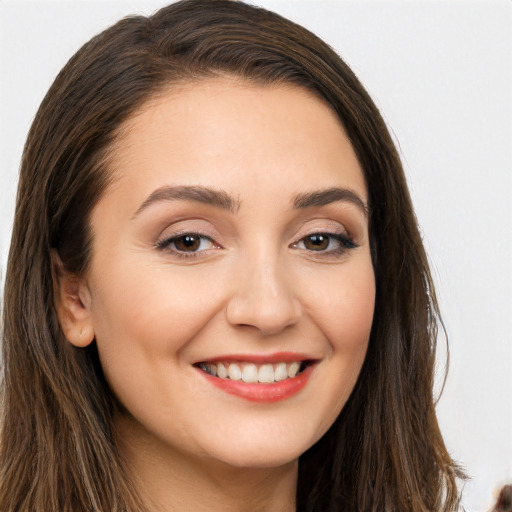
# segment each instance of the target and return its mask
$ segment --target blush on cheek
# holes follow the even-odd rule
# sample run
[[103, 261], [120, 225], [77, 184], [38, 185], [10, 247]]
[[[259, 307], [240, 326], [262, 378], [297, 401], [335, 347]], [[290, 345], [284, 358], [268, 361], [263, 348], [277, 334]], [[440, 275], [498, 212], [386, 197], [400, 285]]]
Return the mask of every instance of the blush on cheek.
[[[119, 269], [112, 269], [111, 276], [112, 286], [97, 289], [109, 291], [105, 293], [99, 292], [94, 296], [94, 316], [97, 334], [110, 345], [121, 344], [125, 351], [129, 342], [141, 345], [140, 349], [146, 344], [153, 350], [164, 352], [176, 349], [176, 344], [182, 344], [193, 337], [194, 331], [205, 323], [200, 320], [208, 315], [207, 303], [200, 304], [198, 298], [208, 295], [207, 291], [187, 280], [177, 278], [171, 271], [164, 272], [160, 269], [152, 273], [146, 272], [144, 279], [140, 279], [138, 273]], [[120, 273], [122, 278], [115, 278], [115, 273]], [[104, 276], [109, 276], [107, 270]], [[103, 276], [98, 277], [103, 280]]]
[[372, 270], [366, 272], [360, 271], [358, 272], [350, 272], [332, 281], [328, 288], [324, 291], [324, 306], [317, 316], [320, 320], [317, 322], [324, 330], [334, 349], [356, 349], [361, 345], [366, 347], [369, 337], [373, 321], [375, 297], [375, 284]]

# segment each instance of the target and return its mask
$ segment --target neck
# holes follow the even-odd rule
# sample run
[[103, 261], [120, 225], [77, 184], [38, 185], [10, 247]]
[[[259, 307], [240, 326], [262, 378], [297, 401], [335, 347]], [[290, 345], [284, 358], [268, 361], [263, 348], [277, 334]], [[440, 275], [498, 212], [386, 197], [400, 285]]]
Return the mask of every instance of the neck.
[[248, 468], [234, 467], [217, 460], [201, 457], [195, 457], [170, 447], [164, 448], [144, 432], [140, 426], [135, 426], [131, 420], [122, 420], [117, 422], [119, 437], [119, 449], [139, 495], [149, 512], [210, 512], [215, 509], [225, 512], [262, 512], [272, 510], [278, 510], [284, 512], [294, 512], [298, 469], [298, 462], [294, 461], [283, 466], [268, 468]]

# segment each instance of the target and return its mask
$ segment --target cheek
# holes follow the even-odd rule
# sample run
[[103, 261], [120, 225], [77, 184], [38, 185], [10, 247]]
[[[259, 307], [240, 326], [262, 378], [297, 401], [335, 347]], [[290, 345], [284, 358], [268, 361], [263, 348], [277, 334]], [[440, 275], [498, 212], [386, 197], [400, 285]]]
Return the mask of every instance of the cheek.
[[322, 390], [311, 397], [316, 413], [310, 416], [322, 420], [314, 428], [316, 441], [330, 428], [346, 403], [355, 385], [365, 358], [373, 319], [375, 295], [375, 282], [371, 260], [368, 254], [368, 258], [353, 259], [335, 268], [329, 267], [323, 275], [316, 275], [315, 286], [303, 297], [308, 297], [306, 309], [309, 317], [317, 330], [321, 332], [328, 345], [328, 353], [325, 360], [320, 363], [321, 367], [314, 377], [315, 382]]
[[348, 266], [330, 281], [328, 290], [326, 290], [323, 312], [323, 319], [318, 322], [323, 328], [323, 332], [330, 345], [331, 351], [330, 361], [331, 365], [331, 387], [328, 393], [332, 409], [327, 409], [325, 419], [325, 428], [329, 428], [336, 418], [348, 399], [355, 385], [366, 355], [373, 320], [375, 296], [375, 280], [370, 257]]
[[[103, 273], [94, 294], [93, 314], [97, 345], [103, 371], [109, 386], [117, 398], [131, 414], [156, 428], [168, 418], [173, 418], [177, 399], [185, 393], [179, 376], [184, 368], [183, 351], [218, 311], [222, 304], [221, 289], [212, 287], [213, 275], [199, 277], [197, 269], [192, 280], [191, 273], [174, 271], [170, 266], [138, 267], [138, 271], [133, 271], [133, 265], [119, 266]], [[179, 415], [171, 422], [178, 428], [182, 419]], [[188, 426], [184, 423], [181, 430], [188, 431]]]
[[333, 272], [322, 280], [322, 287], [316, 287], [316, 292], [310, 295], [311, 314], [316, 324], [323, 332], [326, 338], [330, 342], [333, 353], [340, 350], [345, 352], [366, 350], [373, 319], [375, 296], [375, 280], [370, 255], [366, 258], [355, 259], [346, 265], [342, 265], [338, 272]]
[[123, 358], [127, 360], [136, 353], [147, 358], [157, 358], [164, 354], [168, 356], [176, 353], [186, 345], [218, 311], [222, 302], [220, 295], [223, 291], [211, 285], [213, 281], [222, 283], [222, 279], [211, 274], [203, 275], [196, 269], [195, 273], [190, 272], [176, 271], [166, 265], [142, 268], [130, 265], [113, 267], [110, 272], [104, 272], [96, 281], [100, 284], [94, 289], [92, 307], [95, 332], [99, 350], [105, 360], [109, 360]]

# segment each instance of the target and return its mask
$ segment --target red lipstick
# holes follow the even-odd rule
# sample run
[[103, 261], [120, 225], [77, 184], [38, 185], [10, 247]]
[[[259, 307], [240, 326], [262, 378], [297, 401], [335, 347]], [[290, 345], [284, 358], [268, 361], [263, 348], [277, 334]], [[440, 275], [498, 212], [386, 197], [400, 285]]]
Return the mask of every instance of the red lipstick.
[[[234, 355], [216, 357], [196, 364], [197, 371], [210, 383], [226, 393], [254, 402], [274, 402], [286, 399], [296, 394], [306, 385], [317, 361], [297, 353], [286, 353], [282, 352], [269, 355]], [[283, 378], [282, 372], [278, 380], [276, 367], [275, 381], [266, 382], [245, 382], [240, 376], [240, 368], [246, 366], [252, 366], [251, 370], [254, 372], [254, 365], [274, 365], [280, 363], [287, 363], [293, 373], [288, 373], [288, 377]], [[235, 362], [229, 369], [237, 368], [238, 376], [229, 379], [226, 374], [217, 376], [214, 365], [224, 366]], [[303, 370], [295, 375], [300, 363]], [[260, 372], [260, 380], [265, 379]], [[282, 371], [285, 365], [280, 365]], [[262, 371], [269, 368], [262, 367]], [[295, 365], [294, 372], [291, 369]], [[230, 377], [234, 376], [230, 373]]]

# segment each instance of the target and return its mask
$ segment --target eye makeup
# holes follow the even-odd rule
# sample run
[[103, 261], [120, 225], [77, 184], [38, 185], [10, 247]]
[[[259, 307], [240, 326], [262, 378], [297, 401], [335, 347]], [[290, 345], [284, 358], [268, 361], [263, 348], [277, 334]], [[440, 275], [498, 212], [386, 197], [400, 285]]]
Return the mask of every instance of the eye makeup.
[[166, 252], [174, 257], [183, 258], [196, 258], [204, 256], [209, 251], [223, 248], [214, 241], [212, 237], [202, 233], [187, 231], [182, 231], [173, 234], [158, 241], [155, 245], [158, 250]]
[[[188, 231], [183, 231], [174, 234], [159, 241], [155, 244], [158, 249], [178, 258], [200, 258], [205, 256], [212, 250], [223, 249], [215, 240], [209, 236], [201, 233]], [[313, 257], [328, 258], [334, 258], [343, 256], [347, 251], [359, 247], [349, 236], [344, 234], [317, 231], [309, 234], [289, 246], [290, 248], [310, 253]]]
[[297, 242], [291, 245], [294, 249], [304, 250], [312, 253], [316, 256], [327, 257], [335, 257], [343, 255], [348, 250], [359, 247], [350, 237], [344, 234], [327, 232], [321, 231], [323, 232], [314, 232], [302, 238]]
[[[232, 217], [228, 219], [223, 215], [219, 216], [206, 212], [198, 217], [190, 211], [190, 215], [184, 216], [182, 211], [178, 212], [179, 218], [167, 220], [164, 225], [160, 224], [159, 232], [153, 245], [168, 259], [198, 261], [208, 258], [221, 249], [232, 249], [240, 244], [241, 239], [247, 238], [244, 243], [249, 244], [252, 231], [259, 232], [264, 243], [270, 244], [272, 240], [282, 240], [283, 247], [309, 259], [328, 262], [346, 259], [350, 250], [358, 248], [364, 241], [364, 226], [359, 214], [355, 214], [353, 209], [340, 208], [338, 204], [321, 207], [313, 212], [302, 212], [292, 220], [287, 220], [285, 214], [282, 226], [270, 224], [245, 224], [246, 220], [240, 223]], [[279, 230], [284, 230], [280, 236]]]

